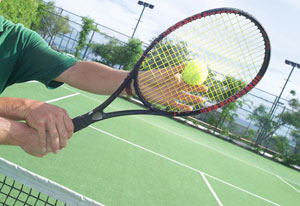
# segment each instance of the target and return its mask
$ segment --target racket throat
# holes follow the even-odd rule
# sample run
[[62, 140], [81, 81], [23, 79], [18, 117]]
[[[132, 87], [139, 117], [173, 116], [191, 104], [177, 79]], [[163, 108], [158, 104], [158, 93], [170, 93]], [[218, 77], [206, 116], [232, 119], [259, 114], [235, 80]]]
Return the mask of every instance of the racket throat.
[[92, 112], [90, 112], [89, 115], [92, 115], [91, 119], [95, 121], [97, 121], [101, 120], [105, 118], [105, 113], [102, 111], [98, 111], [94, 113]]
[[102, 111], [92, 111], [83, 115], [77, 117], [73, 119], [72, 119], [74, 126], [74, 132], [76, 132], [86, 127], [95, 122], [110, 118], [122, 116], [133, 115], [165, 115], [165, 114], [158, 112], [155, 111], [150, 109], [151, 110], [134, 110], [120, 111], [110, 112], [106, 113]]

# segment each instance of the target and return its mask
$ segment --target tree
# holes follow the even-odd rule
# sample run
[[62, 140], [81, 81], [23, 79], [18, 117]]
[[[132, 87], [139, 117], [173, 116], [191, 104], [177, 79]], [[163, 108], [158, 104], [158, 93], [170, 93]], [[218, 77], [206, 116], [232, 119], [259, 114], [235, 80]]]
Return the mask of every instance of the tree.
[[83, 22], [82, 28], [80, 32], [78, 44], [76, 48], [75, 57], [77, 57], [78, 59], [81, 50], [86, 46], [87, 42], [86, 43], [89, 33], [93, 30], [99, 32], [99, 31], [96, 24], [95, 26], [94, 20], [93, 20], [88, 17], [83, 17], [82, 20], [82, 24]]
[[25, 27], [30, 28], [32, 24], [34, 24], [38, 22], [39, 21], [37, 13], [37, 10], [40, 4], [44, 3], [43, 2], [42, 0], [26, 0], [26, 3], [22, 0], [4, 0], [0, 5], [1, 15], [15, 23], [20, 23], [24, 25]]
[[[293, 112], [288, 112], [287, 117], [285, 118], [289, 118], [289, 121], [287, 121], [289, 125], [293, 126], [294, 129], [292, 130], [290, 134], [292, 138], [292, 142], [294, 143], [294, 149], [293, 154], [299, 156], [298, 158], [300, 161], [300, 154], [298, 154], [300, 147], [300, 118], [299, 120], [300, 112], [300, 103], [298, 99], [294, 98], [289, 101], [289, 106], [291, 106]], [[291, 93], [294, 97], [296, 94], [293, 90], [293, 94], [291, 91]]]
[[273, 137], [274, 141], [274, 146], [276, 151], [280, 153], [282, 157], [285, 156], [287, 156], [289, 148], [289, 143], [288, 139], [284, 136], [275, 136]]
[[165, 38], [154, 47], [147, 55], [147, 61], [144, 61], [142, 65], [142, 70], [147, 70], [155, 68], [164, 68], [176, 65], [179, 65], [186, 61], [188, 61], [187, 57], [188, 57], [189, 52], [187, 49], [187, 43], [183, 41], [178, 42], [168, 38]]
[[9, 0], [3, 1], [0, 5], [1, 11], [2, 11], [1, 15], [14, 22], [15, 23], [22, 23], [25, 27], [30, 28], [36, 31], [45, 39], [54, 36], [58, 34], [65, 34], [70, 32], [69, 17], [67, 16], [60, 16], [55, 10], [55, 6], [54, 2], [50, 2], [46, 3], [42, 0], [27, 0], [26, 2], [19, 0]]
[[222, 78], [220, 78], [220, 73], [218, 73], [214, 71], [209, 68], [209, 77], [207, 81], [203, 83], [205, 84], [206, 83], [209, 88], [209, 92], [206, 93], [207, 98], [214, 103], [220, 102], [227, 99], [233, 95], [236, 94], [247, 85], [246, 84], [245, 82], [241, 80], [231, 76], [222, 76]]
[[[270, 133], [274, 127], [275, 123], [271, 118], [267, 109], [264, 105], [260, 104], [257, 108], [255, 108], [252, 114], [248, 116], [248, 120], [249, 119], [255, 122], [255, 126], [262, 129], [265, 133]], [[255, 142], [256, 146], [260, 144], [262, 141], [266, 139], [266, 137], [258, 137]], [[279, 124], [278, 126], [280, 126]], [[259, 134], [260, 136], [260, 133]]]
[[243, 103], [243, 101], [241, 100], [236, 100], [236, 101], [229, 104], [223, 107], [222, 108], [220, 113], [219, 114], [219, 119], [216, 125], [216, 128], [222, 128], [222, 132], [223, 130], [225, 134], [229, 132], [228, 128], [223, 127], [224, 123], [227, 122], [233, 122], [235, 121], [235, 117], [238, 117], [238, 114], [236, 113], [236, 109], [237, 111], [238, 107], [242, 107]]
[[132, 70], [135, 64], [142, 54], [143, 50], [142, 49], [142, 42], [136, 39], [129, 39], [128, 43], [126, 44], [123, 43], [113, 38], [111, 38], [107, 44], [92, 44], [91, 47], [93, 51], [93, 52], [96, 56], [100, 56], [100, 60], [96, 60], [107, 65], [113, 67], [117, 65], [122, 65], [125, 70]]
[[[262, 135], [258, 136], [255, 143], [256, 146], [260, 144], [265, 140], [273, 136], [275, 133], [280, 127], [284, 125], [288, 125], [292, 126], [297, 129], [298, 128], [300, 128], [300, 122], [299, 118], [300, 114], [300, 104], [298, 100], [294, 98], [292, 98], [289, 102], [290, 110], [283, 111], [281, 114], [277, 115], [273, 118], [270, 114], [270, 113], [266, 111], [266, 107], [263, 105], [261, 105], [257, 108], [254, 111], [250, 116], [249, 114], [249, 119], [253, 120], [257, 123], [255, 125], [259, 127], [261, 126], [263, 129]], [[291, 91], [291, 95], [295, 95], [295, 91]]]
[[107, 44], [91, 44], [90, 47], [92, 48], [92, 52], [97, 56], [100, 56], [100, 59], [94, 59], [97, 61], [109, 66], [113, 67], [116, 65], [121, 65], [121, 58], [120, 58], [122, 53], [121, 50], [122, 46], [120, 42], [116, 39], [115, 38], [111, 38]]
[[142, 42], [140, 40], [136, 39], [129, 39], [128, 43], [120, 50], [124, 51], [122, 53], [123, 58], [122, 59], [121, 65], [123, 65], [123, 69], [129, 71], [133, 69], [136, 63], [141, 56], [143, 52], [142, 46]]
[[56, 35], [61, 34], [66, 34], [70, 32], [71, 31], [71, 27], [69, 23], [69, 16], [63, 16], [56, 11], [55, 8], [55, 3], [50, 1], [51, 2], [45, 3], [41, 3], [37, 9], [37, 17], [40, 21], [36, 24], [32, 25], [32, 29], [36, 30], [44, 39], [51, 38]]
[[297, 129], [292, 130], [290, 134], [291, 134], [293, 145], [294, 143], [294, 149], [293, 153], [296, 155], [297, 155], [300, 148], [300, 128], [295, 128]]
[[[221, 102], [229, 98], [233, 95], [237, 93], [243, 88], [246, 86], [246, 83], [239, 79], [237, 79], [231, 76], [223, 76], [223, 79], [219, 78], [220, 74], [217, 73], [209, 69], [209, 78], [204, 84], [208, 85], [209, 91], [206, 93], [202, 95], [206, 96], [209, 100], [212, 105], [218, 102]], [[239, 99], [221, 108], [221, 111], [217, 114], [219, 115], [213, 115], [216, 117], [214, 118], [219, 117], [215, 125], [216, 129], [219, 128], [223, 128], [221, 129], [227, 133], [228, 133], [228, 128], [223, 127], [224, 123], [227, 122], [233, 122], [238, 115], [236, 112], [238, 108], [238, 107], [242, 107], [244, 102], [243, 100]]]
[[254, 110], [254, 111], [248, 118], [255, 121], [255, 126], [261, 128], [258, 133], [258, 135], [255, 142], [255, 146], [257, 146], [268, 139], [271, 138], [280, 127], [287, 124], [291, 121], [291, 113], [289, 112], [282, 112], [281, 114], [277, 115], [274, 117], [271, 116], [269, 112], [266, 111], [266, 107], [264, 105], [260, 105], [259, 107]]

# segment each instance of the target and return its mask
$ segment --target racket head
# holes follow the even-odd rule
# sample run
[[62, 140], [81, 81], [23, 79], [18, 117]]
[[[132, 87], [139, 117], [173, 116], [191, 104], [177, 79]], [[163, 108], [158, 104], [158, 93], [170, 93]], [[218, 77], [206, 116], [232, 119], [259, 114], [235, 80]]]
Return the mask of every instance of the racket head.
[[[191, 115], [208, 112], [224, 106], [234, 101], [247, 93], [258, 84], [264, 75], [269, 65], [271, 51], [270, 42], [267, 34], [259, 22], [251, 15], [241, 10], [233, 8], [219, 8], [202, 12], [187, 18], [177, 23], [166, 30], [157, 37], [144, 52], [132, 71], [135, 77], [135, 90], [141, 101], [152, 110], [168, 115], [177, 116]], [[200, 85], [189, 85], [181, 79], [175, 84], [174, 78], [183, 72], [184, 68], [190, 60], [202, 62], [205, 66], [208, 72], [206, 80]], [[207, 88], [203, 89], [203, 85]], [[199, 102], [200, 96], [202, 100]], [[148, 87], [144, 85], [151, 85]], [[195, 96], [197, 100], [193, 99]], [[189, 109], [185, 106], [188, 105]]]

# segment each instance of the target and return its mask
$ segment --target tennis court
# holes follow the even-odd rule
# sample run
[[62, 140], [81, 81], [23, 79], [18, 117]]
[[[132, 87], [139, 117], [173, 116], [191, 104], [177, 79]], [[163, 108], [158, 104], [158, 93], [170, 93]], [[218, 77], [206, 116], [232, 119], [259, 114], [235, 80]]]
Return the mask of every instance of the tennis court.
[[[25, 168], [73, 190], [105, 205], [121, 206], [126, 205], [196, 205], [207, 206], [220, 205], [229, 206], [272, 205], [295, 206], [300, 204], [300, 173], [198, 130], [165, 117], [151, 116], [126, 116], [106, 120], [95, 124], [75, 134], [69, 142], [67, 147], [57, 155], [51, 154], [41, 159], [26, 155], [20, 148], [5, 146], [0, 146], [0, 156]], [[35, 82], [29, 82], [10, 87], [0, 96], [9, 96], [30, 98], [48, 102], [65, 108], [72, 117], [85, 113], [101, 103], [107, 97], [90, 94], [71, 88], [66, 85], [54, 90], [46, 90], [42, 84]], [[109, 106], [110, 110], [134, 109], [138, 106], [120, 98]]]

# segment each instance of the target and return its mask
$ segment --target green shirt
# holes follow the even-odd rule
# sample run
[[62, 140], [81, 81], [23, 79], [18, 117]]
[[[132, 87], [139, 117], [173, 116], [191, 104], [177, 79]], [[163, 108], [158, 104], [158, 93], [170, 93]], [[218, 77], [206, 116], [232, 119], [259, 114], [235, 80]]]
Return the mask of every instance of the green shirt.
[[31, 80], [36, 80], [41, 82], [51, 88], [55, 88], [63, 84], [53, 80], [64, 71], [75, 64], [76, 64], [77, 60], [68, 56], [52, 50], [44, 40], [35, 32], [26, 28], [20, 24], [15, 24], [7, 20], [0, 16], [0, 92], [1, 94], [6, 87], [15, 83], [19, 83]]

